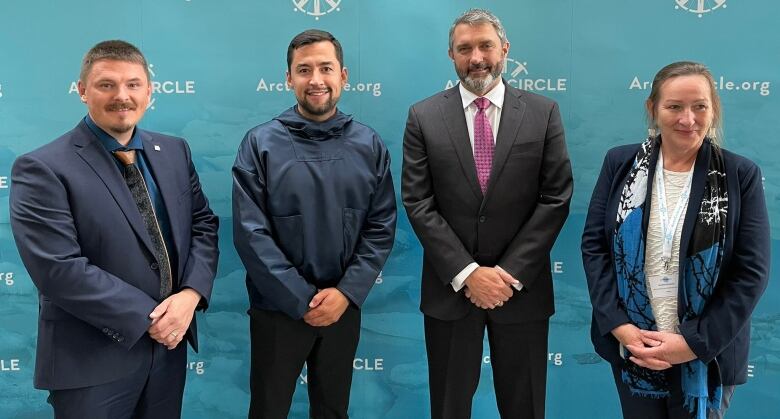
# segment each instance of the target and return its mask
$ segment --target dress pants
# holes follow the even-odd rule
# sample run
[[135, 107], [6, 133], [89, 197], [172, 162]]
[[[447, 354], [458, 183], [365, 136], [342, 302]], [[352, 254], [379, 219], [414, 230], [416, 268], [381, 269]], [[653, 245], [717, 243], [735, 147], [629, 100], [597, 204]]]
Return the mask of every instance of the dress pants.
[[475, 306], [466, 317], [453, 321], [443, 321], [425, 315], [425, 334], [428, 359], [431, 409], [431, 419], [466, 419], [471, 417], [472, 399], [478, 385], [483, 356], [484, 331], [487, 327], [496, 398], [500, 416], [505, 419], [544, 418], [549, 320], [521, 323], [503, 324], [492, 321], [486, 311]]
[[[691, 415], [684, 405], [684, 398], [681, 385], [681, 365], [676, 365], [667, 370], [667, 379], [670, 384], [670, 395], [666, 398], [656, 399], [632, 395], [629, 387], [623, 381], [621, 377], [621, 369], [613, 364], [612, 370], [619, 396], [624, 419], [690, 419]], [[707, 419], [723, 419], [735, 389], [734, 385], [723, 386], [721, 406], [720, 410], [708, 412]]]
[[182, 401], [186, 375], [187, 343], [184, 339], [174, 350], [168, 350], [164, 345], [154, 342], [147, 334], [135, 345], [146, 345], [150, 355], [137, 371], [131, 375], [109, 383], [83, 388], [50, 391], [48, 402], [53, 406], [55, 419], [175, 419], [181, 416]]
[[287, 418], [298, 378], [305, 363], [307, 367], [307, 384], [310, 406], [310, 419], [347, 419], [354, 358], [360, 334], [360, 310], [350, 305], [338, 322], [326, 327], [313, 327], [301, 320], [293, 319], [281, 312], [250, 308], [251, 358], [250, 387], [251, 395], [249, 419], [283, 419]]

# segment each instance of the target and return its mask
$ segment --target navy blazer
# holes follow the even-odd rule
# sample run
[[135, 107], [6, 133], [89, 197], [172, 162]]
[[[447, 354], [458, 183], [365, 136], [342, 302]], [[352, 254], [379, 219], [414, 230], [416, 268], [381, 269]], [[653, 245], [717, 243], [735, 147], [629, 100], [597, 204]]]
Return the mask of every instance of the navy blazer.
[[[756, 164], [736, 154], [723, 150], [727, 178], [729, 206], [723, 262], [714, 292], [700, 316], [680, 323], [680, 331], [696, 356], [707, 364], [715, 358], [720, 366], [723, 385], [732, 385], [746, 383], [751, 314], [767, 285], [770, 260], [769, 224], [760, 170]], [[618, 341], [611, 333], [612, 329], [631, 320], [619, 303], [612, 245], [616, 220], [616, 213], [627, 174], [639, 149], [639, 144], [615, 147], [607, 153], [591, 199], [582, 239], [583, 261], [593, 308], [591, 336], [596, 352], [611, 364], [621, 362], [618, 352]], [[699, 151], [695, 164], [690, 198], [681, 234], [679, 259], [683, 265], [703, 194], [711, 148], [703, 145]], [[652, 183], [658, 155], [656, 150], [650, 161], [647, 196], [652, 197]], [[643, 225], [646, 233], [649, 211], [645, 211]], [[677, 315], [682, 319], [682, 304]], [[680, 273], [686, 268], [680, 265]]]
[[[149, 315], [159, 302], [159, 269], [153, 255], [153, 248], [139, 211], [114, 159], [83, 121], [72, 130], [54, 141], [18, 158], [13, 165], [10, 201], [12, 231], [22, 260], [39, 292], [38, 338], [34, 384], [36, 388], [57, 390], [97, 385], [115, 380], [134, 372], [151, 356], [152, 339], [146, 334], [150, 324]], [[146, 131], [140, 131], [147, 160], [168, 211], [178, 268], [175, 274], [174, 292], [186, 287], [196, 290], [202, 296], [201, 307], [205, 308], [211, 293], [218, 258], [217, 239], [218, 218], [210, 210], [191, 160], [190, 151], [184, 140]], [[194, 318], [186, 337], [197, 351], [196, 324]]]

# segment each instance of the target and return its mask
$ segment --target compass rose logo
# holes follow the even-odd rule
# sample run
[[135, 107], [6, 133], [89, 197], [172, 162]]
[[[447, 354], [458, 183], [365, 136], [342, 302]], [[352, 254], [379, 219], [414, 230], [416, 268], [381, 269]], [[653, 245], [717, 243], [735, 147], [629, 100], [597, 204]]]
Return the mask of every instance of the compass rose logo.
[[291, 0], [295, 7], [294, 11], [303, 13], [315, 17], [315, 20], [319, 20], [320, 16], [323, 16], [334, 11], [341, 11], [339, 6], [342, 0]]
[[713, 11], [720, 8], [727, 8], [726, 0], [675, 0], [675, 9], [681, 9], [692, 13], [696, 13], [700, 19], [705, 12], [706, 13]]
[[521, 62], [508, 57], [507, 57], [505, 62], [504, 75], [509, 75], [509, 78], [515, 79], [522, 74], [528, 75], [527, 62]]

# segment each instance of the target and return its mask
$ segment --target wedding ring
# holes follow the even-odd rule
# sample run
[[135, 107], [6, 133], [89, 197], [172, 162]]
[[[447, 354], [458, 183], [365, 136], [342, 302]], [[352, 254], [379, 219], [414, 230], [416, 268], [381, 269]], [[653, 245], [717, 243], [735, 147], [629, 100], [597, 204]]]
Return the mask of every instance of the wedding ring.
[[174, 331], [169, 334], [175, 338], [179, 337], [178, 336], [176, 332], [177, 331]]

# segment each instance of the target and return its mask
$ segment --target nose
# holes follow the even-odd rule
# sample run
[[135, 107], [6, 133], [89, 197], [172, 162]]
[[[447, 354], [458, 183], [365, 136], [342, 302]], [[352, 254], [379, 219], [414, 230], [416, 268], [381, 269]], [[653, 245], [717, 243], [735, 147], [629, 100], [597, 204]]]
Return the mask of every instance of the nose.
[[314, 71], [313, 70], [312, 75], [309, 79], [309, 84], [315, 86], [319, 86], [321, 85], [323, 80], [322, 76], [319, 71]]
[[125, 101], [129, 99], [129, 92], [127, 87], [122, 84], [119, 84], [116, 91], [115, 99], [119, 101]]
[[694, 125], [695, 121], [694, 113], [691, 109], [685, 108], [682, 112], [679, 118], [678, 123], [686, 127], [690, 127]]
[[480, 50], [479, 48], [474, 48], [472, 51], [470, 58], [470, 64], [478, 64], [482, 63], [484, 59], [484, 55]]

